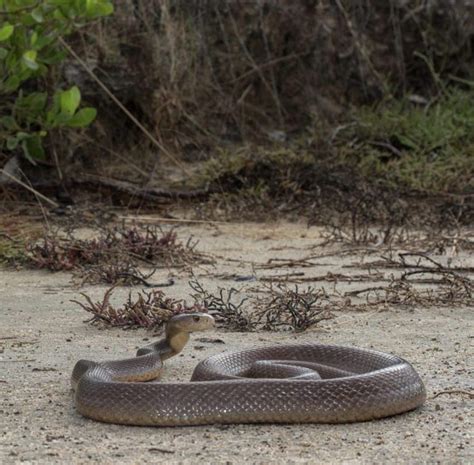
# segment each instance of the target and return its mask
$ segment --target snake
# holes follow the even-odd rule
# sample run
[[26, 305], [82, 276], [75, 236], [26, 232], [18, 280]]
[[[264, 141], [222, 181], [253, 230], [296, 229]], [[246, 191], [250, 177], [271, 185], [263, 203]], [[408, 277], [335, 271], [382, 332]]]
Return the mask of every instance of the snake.
[[99, 362], [79, 360], [74, 367], [71, 379], [76, 409], [82, 416], [98, 421], [117, 424], [151, 426], [175, 426], [246, 423], [346, 423], [378, 419], [414, 410], [426, 401], [426, 391], [422, 380], [411, 364], [397, 356], [369, 349], [309, 343], [244, 349], [239, 351], [218, 353], [198, 363], [189, 382], [158, 382], [165, 360], [181, 352], [193, 332], [208, 329], [214, 326], [214, 317], [205, 313], [177, 314], [168, 320], [163, 338], [138, 350], [136, 356], [128, 359]]

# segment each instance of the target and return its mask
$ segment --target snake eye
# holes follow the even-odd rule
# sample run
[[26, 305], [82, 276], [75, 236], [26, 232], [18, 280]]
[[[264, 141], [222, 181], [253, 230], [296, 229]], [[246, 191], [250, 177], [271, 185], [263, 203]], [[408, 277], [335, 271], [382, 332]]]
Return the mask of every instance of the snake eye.
[[200, 317], [199, 316], [195, 316], [193, 317], [194, 321], [198, 322], [200, 319]]

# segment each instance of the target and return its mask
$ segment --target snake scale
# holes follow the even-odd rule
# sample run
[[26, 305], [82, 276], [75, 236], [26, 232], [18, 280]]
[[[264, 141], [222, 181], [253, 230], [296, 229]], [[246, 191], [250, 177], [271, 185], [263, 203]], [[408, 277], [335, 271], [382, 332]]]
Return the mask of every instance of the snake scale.
[[213, 325], [213, 318], [206, 314], [182, 314], [169, 319], [166, 329], [166, 337], [160, 341], [140, 349], [135, 358], [99, 363], [82, 360], [75, 365], [71, 380], [75, 395], [76, 409], [84, 416], [100, 421], [119, 424], [169, 426], [226, 423], [341, 423], [371, 420], [410, 411], [424, 403], [426, 394], [422, 380], [411, 365], [399, 357], [371, 350], [319, 344], [285, 345], [245, 350], [212, 356], [197, 365], [190, 382], [176, 383], [155, 383], [145, 382], [159, 377], [163, 361], [181, 351], [189, 338], [189, 333], [206, 329]]

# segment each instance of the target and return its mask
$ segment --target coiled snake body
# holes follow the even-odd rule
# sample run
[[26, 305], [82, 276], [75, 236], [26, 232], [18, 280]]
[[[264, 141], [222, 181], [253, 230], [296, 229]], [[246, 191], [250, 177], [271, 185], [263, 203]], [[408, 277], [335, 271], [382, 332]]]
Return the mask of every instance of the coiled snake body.
[[99, 421], [122, 424], [168, 426], [222, 423], [339, 423], [370, 420], [397, 414], [414, 409], [425, 401], [426, 395], [423, 383], [412, 366], [400, 357], [370, 350], [318, 344], [284, 345], [215, 355], [198, 364], [189, 383], [142, 383], [159, 376], [163, 361], [181, 351], [189, 338], [190, 332], [206, 329], [214, 324], [212, 317], [205, 314], [186, 314], [174, 317], [168, 322], [165, 339], [139, 350], [136, 358], [100, 363], [81, 360], [74, 367], [72, 379], [77, 410], [83, 415]]

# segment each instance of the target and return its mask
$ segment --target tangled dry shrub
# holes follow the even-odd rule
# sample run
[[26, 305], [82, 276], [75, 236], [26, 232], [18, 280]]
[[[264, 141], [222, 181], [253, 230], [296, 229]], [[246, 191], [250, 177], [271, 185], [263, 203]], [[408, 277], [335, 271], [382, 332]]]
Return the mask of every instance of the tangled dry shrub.
[[321, 321], [332, 318], [330, 310], [328, 297], [323, 290], [319, 290], [309, 287], [303, 291], [296, 286], [292, 289], [285, 283], [266, 286], [264, 297], [241, 297], [240, 291], [234, 288], [228, 289], [219, 289], [216, 294], [204, 289], [197, 279], [189, 284], [195, 292], [193, 296], [196, 302], [203, 302], [204, 307], [226, 328], [241, 331], [249, 331], [258, 330], [271, 331], [292, 330], [298, 332], [317, 325]]
[[[89, 241], [85, 244], [81, 241], [70, 239], [62, 239], [53, 233], [45, 236], [34, 243], [26, 245], [26, 250], [31, 263], [33, 267], [55, 271], [69, 271], [79, 267], [80, 265], [97, 263], [98, 259], [97, 254], [97, 249], [89, 246]], [[96, 241], [94, 240], [94, 246]]]
[[[194, 305], [188, 305], [182, 300], [176, 300], [165, 296], [164, 292], [157, 290], [149, 292], [138, 293], [135, 300], [129, 292], [128, 300], [120, 307], [113, 306], [110, 302], [114, 287], [106, 291], [101, 301], [94, 302], [87, 294], [81, 293], [86, 302], [72, 301], [88, 312], [94, 314], [90, 322], [107, 326], [130, 328], [138, 327], [153, 328], [161, 325], [176, 313], [207, 312], [213, 316], [219, 326], [234, 331], [252, 331], [256, 330], [277, 331], [286, 330], [303, 331], [323, 321], [332, 317], [325, 293], [309, 287], [302, 291], [297, 287], [291, 289], [285, 283], [267, 287], [267, 295], [263, 298], [243, 298], [237, 289], [219, 289], [216, 294], [205, 289], [199, 281], [194, 280], [189, 283], [193, 292]], [[245, 303], [251, 304], [252, 312], [243, 307]]]
[[[442, 276], [442, 279], [429, 279], [417, 280], [417, 284], [434, 285], [430, 287], [421, 288], [415, 286], [415, 282], [409, 280], [404, 277], [400, 279], [393, 279], [388, 285], [384, 286], [371, 287], [354, 291], [350, 291], [345, 293], [347, 297], [364, 295], [366, 300], [364, 303], [351, 305], [363, 311], [366, 307], [380, 306], [384, 305], [429, 307], [438, 306], [450, 306], [455, 304], [470, 306], [474, 304], [474, 284], [470, 279], [454, 274], [448, 274], [439, 272]], [[423, 274], [436, 274], [437, 272], [429, 272], [423, 271]]]
[[[144, 228], [123, 225], [115, 228], [106, 228], [98, 231], [98, 237], [90, 239], [76, 239], [71, 232], [65, 236], [57, 232], [48, 234], [39, 240], [26, 246], [30, 264], [34, 267], [48, 269], [52, 271], [74, 271], [87, 283], [118, 283], [127, 284], [146, 283], [146, 279], [150, 277], [157, 267], [183, 266], [196, 262], [202, 262], [209, 259], [195, 250], [196, 244], [189, 240], [185, 243], [179, 241], [175, 230], [164, 231], [158, 227], [149, 225]], [[151, 266], [153, 271], [149, 274], [144, 274], [137, 269], [141, 265]]]
[[[117, 256], [107, 262], [96, 265], [86, 266], [81, 266], [80, 271], [81, 285], [88, 284], [97, 284], [136, 285], [142, 285], [148, 287], [155, 287], [148, 281], [154, 274], [157, 268], [153, 268], [150, 272], [145, 273], [138, 268], [135, 264], [125, 261]], [[160, 284], [161, 287], [166, 284]]]
[[198, 280], [192, 280], [189, 284], [194, 293], [192, 296], [196, 303], [204, 306], [210, 314], [214, 316], [219, 324], [226, 328], [239, 331], [250, 331], [254, 329], [255, 325], [250, 316], [246, 314], [243, 308], [244, 303], [249, 299], [243, 298], [236, 300], [235, 297], [239, 295], [239, 291], [235, 288], [225, 289], [219, 289], [217, 294], [212, 293], [204, 288]]
[[392, 254], [374, 262], [370, 262], [369, 267], [378, 266], [388, 268], [397, 268], [407, 270], [402, 272], [398, 278], [392, 277], [387, 285], [372, 287], [346, 292], [344, 296], [365, 296], [366, 302], [360, 306], [375, 306], [389, 304], [393, 305], [410, 306], [416, 305], [422, 307], [456, 305], [474, 305], [474, 283], [468, 274], [474, 272], [474, 267], [447, 267], [436, 261], [425, 254], [418, 252], [398, 253], [396, 258], [392, 258]]
[[90, 296], [84, 293], [80, 293], [86, 301], [85, 303], [74, 300], [71, 301], [77, 304], [85, 310], [93, 315], [89, 321], [93, 324], [100, 324], [115, 327], [121, 327], [127, 329], [141, 327], [150, 329], [160, 327], [173, 316], [182, 313], [205, 312], [205, 308], [196, 304], [188, 307], [183, 300], [176, 300], [165, 296], [164, 292], [158, 290], [139, 292], [138, 291], [136, 300], [132, 298], [132, 292], [129, 293], [127, 301], [120, 307], [116, 307], [109, 302], [115, 288], [113, 287], [105, 292], [102, 301], [93, 302]]
[[329, 297], [323, 289], [316, 289], [309, 287], [301, 291], [297, 285], [292, 289], [285, 283], [280, 283], [274, 286], [270, 285], [266, 297], [257, 301], [255, 316], [259, 326], [264, 330], [286, 330], [290, 329], [298, 332], [303, 331], [333, 317], [330, 308], [330, 304]]

